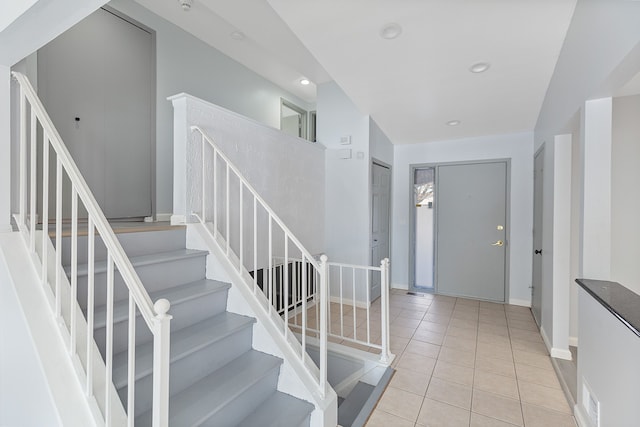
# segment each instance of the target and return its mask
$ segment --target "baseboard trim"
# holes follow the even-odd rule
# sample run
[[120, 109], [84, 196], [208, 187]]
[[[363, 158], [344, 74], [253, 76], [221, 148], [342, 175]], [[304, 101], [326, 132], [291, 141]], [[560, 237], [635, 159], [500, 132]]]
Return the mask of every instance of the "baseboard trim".
[[186, 224], [186, 216], [184, 215], [171, 215], [170, 217], [170, 221], [171, 225], [182, 225]]
[[584, 412], [584, 408], [578, 403], [576, 403], [574, 407], [574, 416], [577, 423], [578, 427], [592, 427], [585, 413]]
[[174, 216], [170, 213], [157, 213], [155, 217], [157, 222], [167, 222], [172, 221], [172, 217]]
[[569, 346], [579, 347], [578, 346], [578, 337], [571, 337], [571, 335], [568, 339]]
[[527, 300], [516, 299], [510, 298], [509, 300], [509, 304], [514, 305], [526, 307], [530, 308], [531, 306], [531, 301]]
[[[354, 305], [358, 308], [361, 308], [366, 309], [370, 307], [370, 303], [365, 302], [367, 301], [362, 301], [356, 300]], [[339, 304], [341, 301], [340, 297], [335, 296], [331, 296], [330, 298], [330, 302]], [[350, 304], [354, 301], [347, 298], [343, 298], [342, 300], [345, 304], [352, 305]]]
[[556, 348], [552, 347], [551, 343], [543, 327], [540, 328], [540, 333], [543, 339], [545, 345], [551, 357], [566, 360], [572, 360], [571, 352], [567, 349]]
[[394, 289], [409, 290], [409, 288], [407, 284], [397, 283], [391, 283], [391, 288]]
[[573, 357], [571, 353], [568, 349], [552, 348], [551, 347], [550, 356], [556, 358], [571, 361]]

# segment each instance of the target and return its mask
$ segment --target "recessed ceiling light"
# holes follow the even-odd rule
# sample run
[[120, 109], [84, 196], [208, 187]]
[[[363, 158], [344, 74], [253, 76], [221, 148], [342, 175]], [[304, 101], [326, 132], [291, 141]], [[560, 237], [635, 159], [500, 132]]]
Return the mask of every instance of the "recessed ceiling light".
[[380, 36], [385, 39], [394, 39], [398, 37], [402, 32], [402, 28], [399, 24], [395, 23], [390, 23], [384, 26], [383, 26], [380, 32]]
[[462, 122], [459, 120], [452, 120], [445, 123], [449, 126], [457, 126]]
[[310, 84], [310, 80], [306, 78], [302, 78], [300, 81], [300, 84], [303, 85], [308, 85]]
[[185, 12], [190, 10], [192, 6], [192, 0], [178, 0], [179, 3], [181, 7]]
[[231, 38], [236, 39], [234, 40], [242, 41], [246, 39], [246, 35], [243, 32], [239, 31], [232, 31], [234, 32], [230, 33]]
[[490, 64], [485, 62], [480, 62], [473, 64], [469, 69], [470, 72], [475, 73], [482, 73], [486, 71], [490, 68]]

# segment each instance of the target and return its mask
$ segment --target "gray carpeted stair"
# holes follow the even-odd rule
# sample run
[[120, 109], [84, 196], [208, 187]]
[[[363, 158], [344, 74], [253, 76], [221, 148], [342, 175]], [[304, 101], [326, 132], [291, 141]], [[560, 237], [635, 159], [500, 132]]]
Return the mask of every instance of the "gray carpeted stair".
[[[227, 312], [226, 307], [229, 284], [205, 279], [206, 252], [185, 249], [185, 229], [131, 233], [117, 235], [153, 301], [163, 297], [171, 301], [171, 350], [169, 424], [173, 426], [230, 426], [285, 426], [300, 427], [309, 425], [313, 405], [277, 391], [277, 385], [282, 359], [252, 350], [252, 336], [255, 319]], [[136, 426], [151, 426], [153, 337], [139, 313], [136, 320], [136, 404], [135, 408]], [[125, 406], [127, 394], [128, 291], [116, 271], [114, 284], [113, 381]], [[96, 238], [95, 287], [95, 340], [103, 356], [106, 348], [106, 253], [100, 240]], [[78, 264], [78, 298], [86, 314], [87, 277], [88, 265]], [[67, 263], [64, 270], [70, 273], [70, 242], [66, 237], [63, 241], [63, 263]], [[86, 237], [81, 237], [78, 244], [78, 261], [86, 263]]]

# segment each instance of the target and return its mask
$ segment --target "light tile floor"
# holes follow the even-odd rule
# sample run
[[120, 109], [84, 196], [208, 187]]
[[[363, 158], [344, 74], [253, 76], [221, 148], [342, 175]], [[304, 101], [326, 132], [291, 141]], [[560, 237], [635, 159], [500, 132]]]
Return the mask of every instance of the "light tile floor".
[[393, 290], [390, 297], [391, 349], [396, 356], [393, 365], [397, 371], [367, 423], [366, 427], [431, 427], [439, 426], [506, 427], [513, 426], [538, 427], [575, 427], [576, 423], [559, 383], [544, 344], [528, 308], [441, 296], [428, 295], [412, 296], [403, 291]]

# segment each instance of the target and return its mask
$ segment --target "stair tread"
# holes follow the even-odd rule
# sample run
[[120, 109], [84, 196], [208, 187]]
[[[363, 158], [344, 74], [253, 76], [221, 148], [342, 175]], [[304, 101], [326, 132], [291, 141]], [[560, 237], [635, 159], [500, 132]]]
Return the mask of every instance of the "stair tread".
[[[130, 257], [130, 261], [134, 267], [156, 264], [176, 260], [202, 256], [203, 256], [209, 253], [205, 251], [189, 249], [180, 249], [176, 250]], [[104, 273], [107, 269], [107, 260], [96, 260], [94, 263], [94, 270], [95, 274]], [[77, 266], [78, 276], [83, 276], [88, 274], [88, 263], [84, 263]], [[65, 264], [64, 269], [66, 274], [69, 275], [71, 271], [71, 266]]]
[[274, 392], [270, 397], [240, 423], [237, 427], [278, 427], [286, 425], [291, 426], [298, 426], [314, 409], [313, 405], [305, 401], [281, 392]]
[[[242, 393], [274, 369], [279, 368], [282, 362], [279, 358], [253, 350], [249, 350], [242, 355], [191, 386], [185, 390], [171, 397], [169, 405], [169, 425], [188, 427], [198, 425], [209, 418]], [[151, 425], [151, 410], [136, 418], [136, 425]]]
[[[256, 322], [254, 318], [227, 312], [222, 313], [190, 326], [171, 333], [170, 341], [171, 345], [170, 352], [170, 359], [172, 363], [198, 350], [214, 343], [244, 328], [249, 327]], [[136, 346], [136, 380], [152, 373], [153, 342], [148, 342]], [[114, 355], [113, 361], [113, 382], [118, 389], [127, 385], [127, 363], [128, 355], [126, 350]]]
[[[222, 291], [229, 289], [231, 285], [229, 283], [207, 279], [203, 279], [151, 293], [149, 295], [152, 301], [156, 301], [162, 297], [170, 301], [172, 307], [177, 304], [212, 293]], [[125, 321], [128, 319], [128, 299], [114, 302], [114, 323]], [[100, 328], [106, 326], [106, 305], [96, 307], [94, 317], [95, 319], [94, 328]]]
[[339, 406], [338, 411], [338, 421], [340, 425], [347, 427], [351, 426], [359, 414], [375, 388], [373, 385], [368, 384], [359, 381]]

